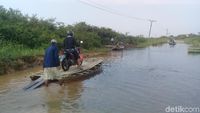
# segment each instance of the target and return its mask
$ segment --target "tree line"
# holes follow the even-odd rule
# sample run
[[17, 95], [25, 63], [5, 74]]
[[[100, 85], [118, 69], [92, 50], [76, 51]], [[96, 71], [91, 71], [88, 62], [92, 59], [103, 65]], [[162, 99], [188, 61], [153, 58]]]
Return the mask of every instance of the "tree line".
[[62, 43], [62, 42], [66, 36], [67, 31], [69, 30], [73, 31], [77, 40], [81, 40], [85, 43], [83, 43], [83, 48], [88, 49], [95, 48], [99, 48], [107, 44], [111, 44], [111, 38], [113, 38], [116, 42], [121, 41], [132, 44], [137, 44], [137, 43], [145, 41], [145, 39], [143, 38], [136, 37], [132, 36], [128, 36], [124, 34], [115, 31], [109, 28], [93, 26], [93, 25], [86, 24], [85, 22], [81, 22], [71, 25], [65, 25], [64, 23], [60, 22], [56, 22], [55, 19], [45, 19], [37, 17], [37, 15], [33, 15], [31, 16], [22, 14], [19, 10], [15, 10], [11, 8], [7, 9], [2, 6], [0, 6], [0, 42], [4, 41], [9, 42], [13, 44], [18, 44], [28, 48], [37, 48], [46, 47], [51, 39], [54, 38], [58, 40], [58, 42]]

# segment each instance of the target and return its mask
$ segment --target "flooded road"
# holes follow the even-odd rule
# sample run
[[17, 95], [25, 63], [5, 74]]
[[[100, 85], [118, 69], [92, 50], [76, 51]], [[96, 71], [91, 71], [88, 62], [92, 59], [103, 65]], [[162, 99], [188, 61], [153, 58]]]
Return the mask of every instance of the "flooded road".
[[188, 46], [184, 44], [178, 44], [174, 47], [170, 47], [166, 44], [161, 46], [137, 49], [126, 50], [122, 52], [112, 52], [105, 61], [102, 67], [103, 71], [99, 74], [89, 79], [67, 83], [61, 87], [57, 84], [51, 83], [48, 88], [44, 87], [31, 91], [23, 91], [22, 88], [30, 82], [28, 76], [32, 72], [36, 72], [42, 68], [36, 68], [5, 76], [0, 76], [0, 113], [165, 113], [166, 107], [171, 106], [196, 107], [200, 107], [200, 54], [188, 54], [187, 51]]

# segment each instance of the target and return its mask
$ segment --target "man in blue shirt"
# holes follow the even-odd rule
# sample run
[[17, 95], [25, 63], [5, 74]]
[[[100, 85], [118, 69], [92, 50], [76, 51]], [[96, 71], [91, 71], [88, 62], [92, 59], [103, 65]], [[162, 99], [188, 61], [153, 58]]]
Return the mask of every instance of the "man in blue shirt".
[[48, 86], [48, 80], [51, 80], [58, 79], [59, 75], [60, 75], [59, 72], [58, 68], [57, 68], [60, 64], [59, 57], [59, 53], [57, 45], [56, 46], [57, 41], [54, 39], [51, 40], [51, 45], [46, 49], [44, 58], [44, 62], [43, 66], [44, 70], [44, 74], [43, 78], [45, 81], [45, 85]]

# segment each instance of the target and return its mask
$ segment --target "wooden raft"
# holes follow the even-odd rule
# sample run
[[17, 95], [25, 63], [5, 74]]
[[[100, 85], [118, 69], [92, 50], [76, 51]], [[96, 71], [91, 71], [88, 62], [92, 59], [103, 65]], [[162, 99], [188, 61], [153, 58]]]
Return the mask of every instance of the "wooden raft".
[[61, 72], [61, 76], [62, 78], [60, 79], [66, 80], [75, 79], [81, 77], [87, 76], [89, 73], [89, 75], [97, 71], [100, 67], [103, 61], [102, 59], [88, 59], [87, 61], [83, 62], [82, 67], [81, 69], [80, 69], [76, 67], [70, 67], [69, 71], [64, 72], [64, 71]]
[[[103, 61], [102, 59], [91, 58], [86, 60], [82, 63], [81, 69], [76, 67], [77, 66], [71, 66], [69, 70], [65, 72], [61, 70], [60, 69], [60, 74], [59, 78], [56, 79], [61, 79], [62, 81], [75, 80], [83, 78], [89, 77], [99, 72], [101, 68], [100, 68]], [[28, 85], [23, 88], [25, 90], [32, 90], [37, 88], [44, 84], [44, 80], [41, 76], [43, 75], [43, 71], [40, 71], [40, 72], [33, 74], [35, 75], [30, 76], [30, 77], [33, 81]], [[35, 78], [37, 79], [32, 79]]]

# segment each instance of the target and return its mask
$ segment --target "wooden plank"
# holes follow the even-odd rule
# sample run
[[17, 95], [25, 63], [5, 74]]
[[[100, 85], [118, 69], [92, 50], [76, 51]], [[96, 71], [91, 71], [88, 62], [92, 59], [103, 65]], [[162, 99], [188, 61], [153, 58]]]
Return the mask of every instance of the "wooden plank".
[[26, 90], [32, 90], [37, 88], [44, 84], [45, 80], [41, 77], [41, 79], [40, 77], [38, 81], [40, 82], [38, 82], [31, 87]]
[[31, 87], [36, 84], [40, 81], [40, 79], [36, 79], [38, 80], [33, 81], [22, 89], [26, 90], [29, 89]]
[[28, 85], [23, 88], [25, 90], [26, 90], [33, 86], [42, 80], [41, 79], [41, 78], [36, 79], [38, 80], [33, 81]]

